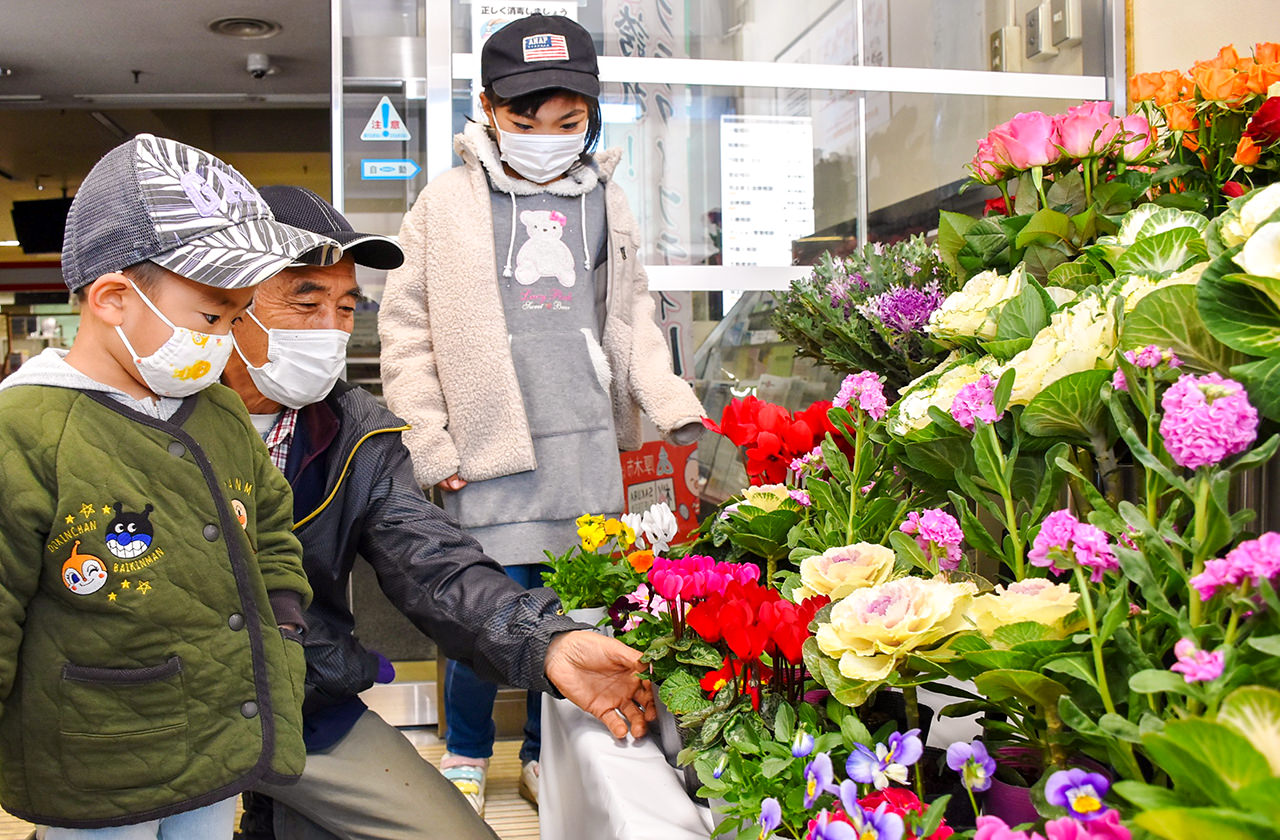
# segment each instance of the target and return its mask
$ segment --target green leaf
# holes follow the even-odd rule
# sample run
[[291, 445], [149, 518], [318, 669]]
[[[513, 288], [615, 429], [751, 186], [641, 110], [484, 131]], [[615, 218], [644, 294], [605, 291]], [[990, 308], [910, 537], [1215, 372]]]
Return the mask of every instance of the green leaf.
[[858, 743], [870, 747], [874, 745], [871, 734], [865, 725], [853, 714], [849, 714], [840, 720], [840, 727], [844, 745], [851, 750]]
[[775, 715], [774, 734], [777, 741], [785, 744], [791, 741], [795, 731], [796, 715], [794, 710], [789, 703], [782, 702], [779, 706]]
[[1116, 264], [1116, 273], [1141, 273], [1170, 274], [1181, 270], [1205, 258], [1207, 250], [1199, 231], [1188, 227], [1180, 227], [1170, 230], [1166, 230], [1151, 236], [1141, 238], [1127, 249]]
[[1058, 698], [1069, 693], [1067, 688], [1058, 682], [1035, 672], [1022, 670], [1010, 670], [1006, 671], [993, 671], [978, 675], [974, 681], [979, 693], [996, 702], [1007, 699], [1014, 698], [1045, 708], [1057, 708]]
[[664, 704], [676, 715], [707, 709], [711, 704], [700, 687], [698, 678], [688, 671], [676, 670], [663, 681], [659, 688], [659, 695]]
[[1129, 780], [1123, 780], [1114, 784], [1112, 790], [1122, 797], [1145, 811], [1163, 808], [1176, 808], [1185, 805], [1186, 801], [1184, 797], [1164, 787], [1159, 787], [1141, 782]]
[[1138, 826], [1165, 840], [1203, 840], [1208, 837], [1217, 840], [1273, 840], [1277, 835], [1265, 822], [1238, 811], [1222, 808], [1163, 808], [1138, 814], [1133, 820]]
[[1056, 267], [1076, 257], [1078, 253], [1070, 243], [1065, 241], [1056, 241], [1051, 243], [1042, 242], [1029, 245], [1023, 255], [1024, 263], [1028, 272], [1039, 280], [1045, 280]]
[[1147, 738], [1162, 738], [1194, 756], [1202, 769], [1234, 790], [1271, 778], [1271, 768], [1266, 759], [1251, 743], [1252, 732], [1248, 737], [1225, 723], [1194, 719], [1169, 721], [1162, 735]]
[[1061, 674], [1079, 679], [1096, 690], [1098, 688], [1092, 664], [1088, 658], [1082, 654], [1073, 655], [1056, 658], [1047, 662], [1042, 666], [1043, 670]]
[[997, 627], [994, 633], [994, 639], [1000, 644], [1010, 647], [1030, 642], [1037, 642], [1048, 638], [1052, 631], [1046, 626], [1034, 621], [1024, 621]]
[[1254, 747], [1268, 762], [1274, 775], [1280, 776], [1280, 691], [1262, 686], [1245, 686], [1234, 691], [1222, 702], [1218, 715], [1218, 721], [1247, 737]]
[[1271, 656], [1280, 657], [1280, 635], [1273, 635], [1264, 637], [1252, 637], [1248, 639], [1248, 645]]
[[1089, 370], [1069, 374], [1053, 382], [1033, 398], [1022, 413], [1021, 422], [1027, 433], [1042, 437], [1058, 437], [1087, 443], [1093, 437], [1104, 432], [1105, 406], [1101, 398], [1101, 387], [1111, 380], [1111, 372], [1106, 370]]
[[1274, 826], [1280, 826], [1280, 778], [1272, 778], [1242, 788], [1235, 793], [1235, 799], [1244, 810], [1258, 817], [1266, 819]]
[[1052, 209], [1042, 209], [1032, 215], [1015, 240], [1016, 247], [1024, 248], [1033, 243], [1051, 243], [1064, 240], [1070, 241], [1075, 231], [1069, 216]]
[[889, 534], [889, 541], [899, 562], [909, 568], [917, 568], [931, 574], [936, 574], [937, 570], [931, 564], [914, 538], [900, 531], [895, 530]]
[[708, 643], [698, 640], [688, 650], [677, 653], [675, 658], [678, 662], [700, 668], [713, 669], [719, 668], [723, 663], [724, 655]]
[[1078, 292], [1092, 285], [1098, 284], [1099, 280], [1097, 273], [1086, 259], [1082, 258], [1072, 262], [1062, 264], [1056, 267], [1048, 274], [1047, 281], [1048, 285], [1063, 287]]
[[1203, 273], [1197, 286], [1197, 298], [1200, 313], [1209, 330], [1218, 340], [1239, 351], [1255, 355], [1270, 356], [1280, 352], [1280, 309], [1270, 288], [1261, 288], [1258, 280], [1240, 272], [1233, 259], [1240, 249], [1236, 247], [1223, 253], [1213, 260]]
[[973, 432], [972, 447], [975, 461], [980, 475], [998, 494], [1003, 495], [1009, 493], [1009, 483], [1005, 473], [1006, 465], [1000, 441], [993, 427], [984, 423], [976, 423]]
[[1150, 694], [1164, 692], [1170, 692], [1186, 696], [1188, 692], [1188, 685], [1182, 677], [1170, 671], [1151, 669], [1146, 669], [1133, 674], [1129, 681], [1129, 687], [1132, 691], [1142, 694]]
[[951, 794], [946, 794], [931, 802], [924, 814], [914, 836], [923, 837], [930, 837], [940, 826], [945, 816], [945, 812], [951, 798]]
[[942, 210], [939, 215], [938, 238], [937, 243], [941, 257], [954, 274], [964, 276], [956, 259], [956, 255], [965, 244], [964, 235], [978, 220], [963, 214]]
[[1262, 413], [1270, 419], [1280, 419], [1280, 355], [1257, 361], [1233, 366], [1230, 371], [1232, 377], [1238, 379], [1246, 388], [1250, 402]]
[[740, 715], [727, 725], [724, 730], [724, 735], [726, 743], [741, 753], [747, 755], [755, 755], [760, 753], [760, 743], [753, 727]]
[[1097, 737], [1107, 737], [1098, 724], [1083, 711], [1079, 707], [1069, 695], [1065, 695], [1059, 698], [1058, 711], [1063, 723], [1071, 729], [1083, 735]]
[[1027, 337], [1004, 340], [994, 340], [981, 343], [981, 349], [1002, 362], [1007, 362], [1019, 353], [1031, 346], [1033, 342], [1033, 337]]
[[761, 769], [761, 773], [764, 778], [775, 778], [790, 766], [795, 761], [795, 757], [789, 755], [785, 758], [779, 757], [768, 757], [763, 760]]
[[1120, 350], [1136, 350], [1151, 344], [1173, 350], [1182, 361], [1187, 371], [1197, 373], [1217, 372], [1226, 376], [1232, 367], [1245, 361], [1243, 355], [1229, 347], [1207, 327], [1197, 306], [1197, 287], [1192, 285], [1176, 285], [1156, 290], [1143, 297], [1125, 319], [1120, 338]]
[[1028, 282], [1020, 293], [1004, 304], [997, 320], [996, 340], [1004, 340], [1033, 338], [1042, 329], [1049, 324], [1049, 313], [1046, 309], [1040, 290], [1033, 283]]
[[1142, 734], [1137, 725], [1115, 713], [1105, 713], [1099, 721], [1100, 728], [1109, 736], [1131, 743], [1142, 744]]

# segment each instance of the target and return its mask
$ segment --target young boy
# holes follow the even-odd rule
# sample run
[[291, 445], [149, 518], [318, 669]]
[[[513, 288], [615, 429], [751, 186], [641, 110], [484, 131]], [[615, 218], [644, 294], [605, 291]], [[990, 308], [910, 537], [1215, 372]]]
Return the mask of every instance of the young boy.
[[328, 265], [341, 255], [336, 242], [277, 222], [257, 192], [230, 166], [198, 149], [144, 133], [108, 153], [86, 177], [68, 213], [62, 262], [65, 281], [81, 302], [81, 323], [71, 351], [47, 350], [0, 384], [0, 634], [0, 805], [19, 818], [51, 826], [45, 837], [227, 839], [232, 831], [236, 795], [259, 781], [288, 781], [304, 766], [300, 713], [303, 670], [302, 611], [311, 596], [292, 529], [292, 496], [235, 393], [216, 384], [233, 345], [227, 332], [251, 301], [252, 287], [302, 256]]

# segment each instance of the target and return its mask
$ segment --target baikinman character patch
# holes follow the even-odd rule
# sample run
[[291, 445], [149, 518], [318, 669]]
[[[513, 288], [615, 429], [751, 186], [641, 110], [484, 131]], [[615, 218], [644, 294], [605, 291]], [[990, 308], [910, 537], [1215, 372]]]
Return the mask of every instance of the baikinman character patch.
[[115, 516], [107, 526], [105, 538], [107, 548], [116, 558], [127, 559], [137, 558], [148, 551], [153, 539], [153, 529], [148, 516], [155, 509], [148, 502], [141, 513], [131, 513], [124, 511], [122, 502], [116, 502], [114, 506]]

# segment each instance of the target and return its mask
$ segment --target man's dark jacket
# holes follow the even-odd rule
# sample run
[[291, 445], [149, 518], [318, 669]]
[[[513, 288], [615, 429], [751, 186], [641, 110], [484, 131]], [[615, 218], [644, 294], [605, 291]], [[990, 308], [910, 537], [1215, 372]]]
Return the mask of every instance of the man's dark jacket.
[[430, 502], [417, 484], [408, 452], [400, 438], [407, 425], [363, 390], [340, 381], [324, 401], [300, 409], [285, 472], [295, 492], [295, 534], [302, 543], [304, 566], [315, 596], [306, 614], [307, 687], [304, 706], [309, 750], [322, 749], [344, 736], [365, 708], [355, 695], [374, 684], [379, 660], [353, 636], [354, 620], [348, 604], [348, 581], [357, 555], [371, 564], [383, 591], [394, 606], [437, 643], [446, 656], [471, 665], [482, 677], [559, 696], [544, 674], [545, 655], [553, 634], [584, 627], [559, 614], [560, 603], [549, 589], [524, 590], [439, 508]]

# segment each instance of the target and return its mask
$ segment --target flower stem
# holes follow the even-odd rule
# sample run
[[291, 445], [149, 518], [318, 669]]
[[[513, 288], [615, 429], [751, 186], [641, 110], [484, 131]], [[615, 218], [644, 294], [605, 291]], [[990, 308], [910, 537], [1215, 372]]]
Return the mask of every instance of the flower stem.
[[854, 522], [860, 496], [861, 466], [866, 436], [864, 430], [862, 418], [859, 414], [855, 427], [855, 445], [854, 460], [849, 490], [850, 498], [846, 534], [846, 544], [852, 544], [854, 540]]
[[[1157, 416], [1155, 399], [1156, 385], [1155, 378], [1148, 370], [1145, 376], [1145, 381], [1148, 407], [1146, 444], [1148, 451], [1154, 455], [1156, 450]], [[1148, 523], [1154, 528], [1159, 519], [1159, 479], [1153, 470], [1144, 469], [1146, 510]]]
[[[917, 688], [914, 684], [902, 688], [908, 729], [919, 729], [920, 715]], [[922, 803], [924, 801], [923, 781], [921, 771], [922, 761], [918, 760], [913, 766], [914, 784], [917, 796]]]
[[965, 788], [971, 803], [975, 820], [981, 813], [979, 809], [972, 789], [968, 785], [964, 785]]
[[1107, 712], [1115, 713], [1116, 709], [1109, 690], [1104, 667], [1101, 641], [1098, 637], [1098, 627], [1092, 599], [1087, 579], [1082, 568], [1077, 565], [1074, 570], [1075, 579], [1080, 595], [1080, 601], [1090, 632], [1090, 640], [1099, 691]]
[[1203, 572], [1205, 561], [1205, 541], [1207, 537], [1208, 529], [1210, 482], [1208, 475], [1203, 470], [1197, 477], [1197, 484], [1195, 494], [1194, 527], [1193, 534], [1195, 546], [1192, 561], [1192, 566], [1188, 583], [1188, 595], [1189, 621], [1192, 628], [1199, 626], [1201, 617], [1202, 603], [1198, 592], [1190, 581]]
[[1015, 576], [1015, 581], [1023, 580], [1025, 572], [1024, 548], [1016, 517], [1016, 509], [1010, 490], [1006, 489], [1002, 494], [1004, 504], [1006, 521], [1005, 525], [1012, 546]]

